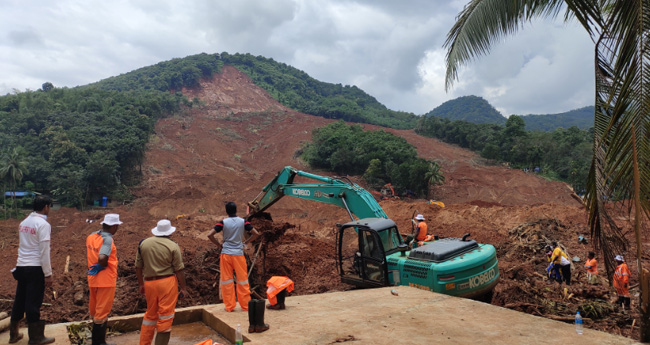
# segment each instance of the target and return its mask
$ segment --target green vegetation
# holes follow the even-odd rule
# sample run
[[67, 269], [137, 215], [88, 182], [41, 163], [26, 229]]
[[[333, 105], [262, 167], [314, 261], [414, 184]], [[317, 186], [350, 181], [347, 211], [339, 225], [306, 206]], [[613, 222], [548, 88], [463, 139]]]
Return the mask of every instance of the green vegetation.
[[558, 128], [567, 128], [575, 126], [583, 130], [587, 130], [593, 127], [594, 123], [594, 107], [591, 106], [581, 108], [558, 114], [536, 115], [528, 115], [522, 116], [526, 124], [526, 130], [535, 131], [539, 130], [544, 131], [553, 131]]
[[535, 171], [538, 167], [541, 174], [550, 178], [568, 182], [578, 192], [585, 190], [592, 153], [593, 132], [581, 130], [576, 127], [571, 127], [567, 129], [559, 128], [553, 132], [531, 131], [526, 131], [522, 117], [511, 115], [504, 126], [493, 124], [478, 124], [462, 121], [453, 121], [436, 117], [423, 117], [416, 128], [418, 134], [436, 138], [480, 153], [482, 157], [496, 161], [509, 163], [511, 167]]
[[379, 188], [390, 181], [399, 194], [410, 191], [419, 196], [428, 197], [429, 184], [441, 184], [444, 180], [437, 163], [418, 158], [415, 148], [407, 143], [405, 139], [383, 131], [364, 131], [360, 125], [348, 125], [340, 121], [313, 131], [313, 141], [304, 148], [303, 157], [312, 167], [334, 171], [341, 175], [362, 175], [372, 188]]
[[64, 205], [84, 207], [90, 200], [103, 196], [126, 198], [123, 185], [137, 181], [146, 143], [156, 120], [179, 110], [184, 100], [182, 95], [154, 90], [115, 91], [89, 87], [73, 88], [54, 88], [51, 83], [44, 83], [43, 89], [8, 95], [0, 97], [0, 144], [5, 150], [0, 157], [0, 176], [4, 180], [3, 190], [26, 190], [50, 193]]
[[[478, 124], [492, 124], [505, 125], [506, 119], [491, 104], [481, 97], [473, 96], [464, 96], [446, 102], [425, 114], [426, 117], [431, 116], [435, 116], [447, 119], [451, 121], [465, 121]], [[589, 106], [562, 113], [554, 114], [535, 115], [531, 114], [522, 116], [527, 130], [532, 131], [553, 131], [559, 128], [567, 128], [575, 126], [586, 131], [594, 125], [594, 106]]]
[[491, 104], [481, 97], [473, 96], [464, 96], [446, 102], [435, 108], [431, 111], [425, 114], [426, 117], [431, 116], [436, 116], [454, 121], [466, 121], [474, 123], [486, 123], [503, 125], [507, 119], [497, 111]]
[[151, 66], [141, 68], [119, 76], [111, 77], [83, 87], [84, 88], [96, 88], [104, 90], [115, 90], [119, 91], [136, 90], [149, 90], [168, 91], [172, 90], [179, 91], [183, 87], [191, 88], [197, 86], [201, 78], [206, 77], [210, 77], [215, 73], [219, 73], [223, 65], [223, 61], [220, 59], [218, 54], [209, 54], [203, 53], [179, 59], [181, 58], [176, 58], [168, 61], [164, 61]]
[[418, 117], [411, 113], [395, 111], [388, 109], [374, 98], [355, 86], [327, 83], [316, 80], [304, 72], [288, 65], [264, 57], [247, 54], [234, 54], [222, 53], [221, 58], [224, 64], [232, 65], [248, 75], [259, 86], [267, 91], [274, 98], [287, 107], [304, 113], [332, 119], [340, 119], [344, 121], [373, 124], [387, 127], [405, 129], [414, 128]]
[[[196, 87], [200, 78], [209, 78], [227, 64], [237, 67], [286, 106], [313, 115], [398, 128], [413, 128], [417, 123], [419, 133], [435, 137], [481, 152], [486, 157], [510, 162], [515, 166], [539, 166], [556, 178], [582, 181], [582, 146], [571, 152], [560, 149], [553, 151], [553, 141], [575, 134], [572, 130], [559, 131], [550, 139], [539, 133], [529, 133], [527, 139], [519, 138], [519, 134], [509, 134], [514, 140], [504, 141], [503, 127], [494, 124], [462, 125], [432, 115], [420, 119], [409, 113], [391, 111], [357, 87], [323, 83], [288, 65], [248, 54], [201, 54], [163, 62], [84, 86], [73, 88], [58, 88], [46, 81], [39, 90], [0, 96], [0, 165], [3, 190], [23, 190], [50, 193], [64, 205], [82, 207], [104, 195], [117, 200], [129, 199], [128, 186], [138, 182], [146, 144], [158, 119], [180, 112], [183, 107], [200, 106], [198, 98], [190, 101], [179, 92], [184, 87]], [[305, 149], [305, 156], [312, 166], [349, 174], [363, 175], [374, 188], [390, 182], [402, 193], [408, 190], [425, 196], [430, 186], [444, 182], [438, 164], [417, 158], [415, 150], [402, 139], [385, 132], [364, 132], [360, 126], [348, 126], [340, 122], [314, 132], [314, 142]], [[483, 111], [495, 112], [494, 108], [478, 97], [468, 96], [457, 100], [457, 104], [474, 104], [475, 115]], [[23, 200], [3, 199], [6, 214], [11, 209], [15, 216]], [[154, 172], [160, 172], [156, 167], [144, 167]], [[162, 149], [174, 150], [167, 143]], [[554, 159], [546, 162], [539, 155]], [[447, 104], [436, 109], [441, 112]], [[237, 140], [236, 133], [229, 140]]]

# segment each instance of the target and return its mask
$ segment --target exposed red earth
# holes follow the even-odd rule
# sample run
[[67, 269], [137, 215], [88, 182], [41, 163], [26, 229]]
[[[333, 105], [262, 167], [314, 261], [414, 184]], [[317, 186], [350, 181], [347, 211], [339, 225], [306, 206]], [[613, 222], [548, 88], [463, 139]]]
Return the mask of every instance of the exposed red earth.
[[[85, 237], [100, 227], [99, 222], [107, 212], [119, 213], [123, 223], [114, 238], [118, 250], [119, 272], [113, 315], [141, 313], [146, 309], [146, 299], [138, 294], [134, 263], [138, 241], [151, 235], [151, 230], [159, 219], [168, 218], [178, 228], [173, 237], [183, 250], [190, 295], [179, 306], [219, 303], [218, 282], [218, 249], [205, 236], [216, 222], [225, 216], [224, 203], [233, 200], [240, 206], [239, 214], [244, 216], [246, 203], [252, 200], [281, 168], [288, 165], [322, 175], [332, 173], [312, 170], [298, 159], [300, 147], [311, 139], [311, 131], [333, 121], [290, 110], [282, 106], [235, 68], [226, 66], [222, 73], [202, 82], [200, 88], [182, 91], [189, 99], [199, 98], [203, 105], [157, 123], [142, 166], [143, 182], [130, 191], [137, 197], [129, 204], [81, 211], [67, 208], [52, 211], [48, 219], [52, 225], [52, 260], [57, 298], [47, 295], [42, 315], [49, 323], [87, 319], [87, 299]], [[426, 216], [430, 231], [442, 237], [459, 237], [466, 233], [479, 242], [493, 244], [498, 250], [501, 281], [495, 291], [493, 304], [550, 318], [571, 320], [577, 308], [593, 308], [594, 315], [584, 321], [587, 327], [638, 339], [638, 326], [631, 327], [637, 311], [627, 314], [610, 307], [616, 295], [608, 285], [588, 286], [582, 263], [576, 263], [573, 275], [576, 282], [564, 295], [563, 287], [546, 281], [543, 274], [547, 264], [542, 248], [549, 241], [556, 240], [566, 247], [569, 255], [585, 259], [592, 244], [578, 244], [579, 234], [589, 239], [586, 211], [566, 184], [548, 181], [534, 174], [489, 164], [473, 152], [420, 136], [409, 130], [396, 130], [364, 125], [369, 131], [382, 129], [403, 137], [416, 147], [420, 157], [439, 162], [446, 179], [444, 185], [431, 189], [435, 198], [446, 205], [442, 208], [423, 199], [384, 200], [379, 203], [405, 234], [411, 231], [410, 218], [416, 210]], [[264, 297], [266, 279], [273, 275], [287, 275], [295, 281], [295, 295], [340, 291], [353, 288], [340, 282], [335, 265], [335, 223], [350, 220], [345, 211], [334, 206], [286, 197], [268, 210], [273, 220], [254, 220], [255, 227], [264, 232], [264, 241], [250, 278], [252, 289]], [[4, 272], [4, 283], [0, 285], [0, 311], [10, 311], [16, 285], [8, 272], [16, 263], [19, 220], [0, 221], [0, 272]], [[632, 274], [632, 287], [637, 283], [635, 258], [632, 250], [626, 254]], [[254, 259], [258, 246], [249, 248], [250, 261]], [[620, 226], [630, 229], [625, 217], [619, 217]], [[353, 181], [362, 184], [360, 178], [352, 176]], [[68, 273], [64, 271], [69, 256]], [[633, 297], [633, 309], [638, 299]]]

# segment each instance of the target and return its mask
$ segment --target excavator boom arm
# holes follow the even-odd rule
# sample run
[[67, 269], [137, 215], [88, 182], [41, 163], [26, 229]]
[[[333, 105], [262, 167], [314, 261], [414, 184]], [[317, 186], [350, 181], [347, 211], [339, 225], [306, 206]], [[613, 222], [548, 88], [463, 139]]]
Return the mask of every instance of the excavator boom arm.
[[[356, 184], [331, 177], [325, 177], [297, 170], [288, 166], [280, 171], [271, 182], [264, 187], [262, 191], [253, 201], [249, 202], [249, 212], [248, 217], [267, 209], [284, 196], [288, 196], [331, 204], [341, 207], [347, 210], [352, 220], [354, 220], [353, 215], [359, 218], [377, 217], [382, 218], [388, 218], [385, 213], [370, 193]], [[294, 177], [300, 176], [321, 182], [322, 183], [294, 183]]]

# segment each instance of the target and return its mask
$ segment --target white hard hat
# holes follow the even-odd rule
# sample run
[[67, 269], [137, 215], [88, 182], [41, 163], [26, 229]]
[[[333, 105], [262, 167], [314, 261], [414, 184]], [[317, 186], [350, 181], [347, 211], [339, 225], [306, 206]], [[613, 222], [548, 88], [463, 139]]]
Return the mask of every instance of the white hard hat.
[[425, 220], [424, 216], [422, 214], [418, 214], [415, 218], [417, 220]]
[[624, 262], [625, 261], [622, 255], [616, 255], [615, 258], [616, 261], [619, 261]]

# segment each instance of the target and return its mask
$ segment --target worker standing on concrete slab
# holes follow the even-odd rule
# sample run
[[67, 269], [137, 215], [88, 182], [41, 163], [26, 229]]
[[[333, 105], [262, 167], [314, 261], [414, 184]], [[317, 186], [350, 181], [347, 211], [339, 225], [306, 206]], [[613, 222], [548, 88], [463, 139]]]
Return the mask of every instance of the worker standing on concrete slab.
[[20, 223], [19, 230], [19, 247], [16, 267], [11, 271], [14, 278], [17, 282], [16, 292], [10, 320], [10, 338], [9, 343], [15, 343], [24, 337], [19, 331], [19, 323], [25, 315], [28, 323], [29, 344], [47, 344], [55, 342], [55, 338], [49, 338], [44, 336], [45, 321], [40, 320], [40, 312], [46, 287], [52, 287], [53, 281], [50, 254], [50, 247], [51, 225], [46, 221], [53, 201], [49, 196], [39, 195], [33, 200], [33, 212]]
[[106, 344], [107, 319], [113, 304], [116, 286], [118, 261], [116, 247], [113, 240], [113, 237], [122, 223], [119, 218], [119, 214], [106, 214], [101, 224], [103, 229], [94, 232], [86, 238], [88, 272], [87, 273], [90, 296], [89, 299], [89, 315], [93, 321], [92, 336], [92, 345], [102, 345]]
[[[147, 305], [147, 310], [144, 315], [140, 335], [140, 345], [150, 345], [157, 330], [155, 345], [166, 345], [169, 341], [178, 298], [183, 298], [188, 295], [184, 273], [184, 266], [180, 246], [168, 237], [177, 229], [171, 226], [169, 219], [159, 220], [156, 227], [151, 230], [154, 236], [141, 241], [138, 247], [135, 264], [140, 293], [146, 295]], [[180, 284], [180, 296], [178, 289]]]
[[585, 267], [587, 271], [588, 283], [591, 284], [597, 284], [598, 280], [597, 260], [595, 258], [595, 253], [591, 251], [588, 254], [588, 258], [585, 264]]
[[630, 272], [628, 267], [622, 255], [616, 255], [615, 260], [618, 264], [613, 275], [613, 284], [617, 292], [618, 297], [617, 304], [620, 307], [623, 303], [625, 310], [630, 310], [630, 303], [629, 282]]
[[567, 254], [559, 247], [558, 243], [554, 241], [552, 245], [554, 249], [550, 260], [554, 263], [554, 267], [559, 268], [562, 275], [562, 279], [567, 285], [571, 285], [571, 263], [568, 259]]
[[[246, 244], [255, 240], [260, 234], [249, 222], [240, 217], [237, 217], [237, 205], [233, 202], [227, 202], [225, 208], [228, 217], [217, 223], [214, 228], [208, 235], [209, 240], [219, 247], [220, 245], [214, 236], [218, 233], [223, 232], [223, 243], [220, 258], [220, 286], [222, 293], [226, 311], [231, 313], [234, 309], [238, 300], [241, 309], [248, 312], [248, 303], [250, 300], [250, 289], [248, 280], [247, 265], [243, 250]], [[249, 232], [253, 235], [246, 240], [242, 240], [245, 232]], [[237, 287], [235, 290], [235, 279], [236, 278]]]

